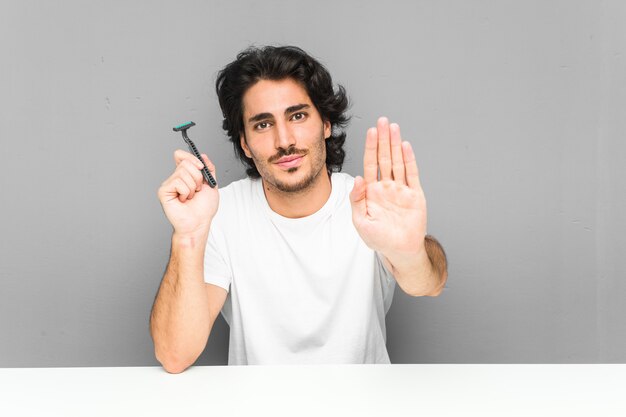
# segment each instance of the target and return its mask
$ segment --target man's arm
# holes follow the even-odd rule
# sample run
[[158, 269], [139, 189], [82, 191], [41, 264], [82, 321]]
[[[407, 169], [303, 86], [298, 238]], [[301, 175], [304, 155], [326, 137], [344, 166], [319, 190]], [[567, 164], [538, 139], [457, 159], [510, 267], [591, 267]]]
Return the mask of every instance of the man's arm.
[[386, 267], [391, 271], [398, 284], [404, 292], [412, 296], [437, 296], [441, 294], [447, 280], [447, 257], [441, 245], [433, 236], [427, 235], [424, 240], [424, 250], [418, 253], [411, 255], [392, 254], [386, 255], [383, 254]]
[[181, 373], [194, 363], [205, 348], [213, 325], [227, 297], [227, 291], [220, 287], [204, 283], [203, 275], [204, 250], [207, 238], [203, 236], [191, 236], [181, 237], [173, 234], [170, 260], [153, 306], [150, 321], [151, 334], [154, 342], [156, 359], [163, 365], [165, 370], [171, 373]]
[[200, 170], [207, 166], [215, 179], [215, 167], [205, 154], [201, 154], [204, 164], [193, 154], [176, 149], [174, 156], [176, 167], [174, 172], [159, 188], [157, 194], [166, 216], [174, 228], [169, 262], [154, 303], [150, 319], [150, 330], [154, 342], [156, 358], [168, 372], [177, 373], [182, 372], [196, 360], [206, 345], [212, 326], [226, 298], [226, 290], [203, 282], [204, 254], [212, 220], [216, 213], [219, 205], [219, 193], [217, 187], [211, 187], [205, 182]]
[[354, 225], [367, 246], [382, 255], [384, 264], [393, 274], [401, 288], [407, 293], [414, 296], [428, 295], [433, 296], [440, 294], [447, 279], [447, 266], [446, 257], [442, 247], [433, 237], [426, 235], [427, 217], [426, 199], [420, 183], [419, 172], [411, 143], [402, 140], [399, 127], [396, 123], [389, 124], [387, 117], [380, 117], [376, 128], [367, 129], [364, 157], [364, 176], [355, 178], [354, 186], [350, 196]]

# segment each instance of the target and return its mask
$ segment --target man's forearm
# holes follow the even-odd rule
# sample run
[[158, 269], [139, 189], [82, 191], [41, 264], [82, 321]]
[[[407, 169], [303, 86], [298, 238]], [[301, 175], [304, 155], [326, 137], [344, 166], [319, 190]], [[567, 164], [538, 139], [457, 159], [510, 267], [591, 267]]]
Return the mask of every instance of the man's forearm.
[[427, 235], [424, 240], [424, 250], [415, 254], [392, 254], [384, 255], [389, 267], [400, 287], [408, 294], [414, 296], [436, 296], [440, 294], [444, 287], [447, 279], [447, 259], [444, 251], [442, 247], [434, 237]]
[[172, 246], [170, 260], [153, 306], [150, 323], [152, 337], [155, 345], [155, 353], [159, 361], [166, 369], [173, 368], [186, 367], [195, 361], [206, 345], [210, 331], [209, 301], [202, 275], [203, 267], [204, 249], [207, 239], [203, 237], [193, 238], [181, 238], [175, 235], [172, 238]]

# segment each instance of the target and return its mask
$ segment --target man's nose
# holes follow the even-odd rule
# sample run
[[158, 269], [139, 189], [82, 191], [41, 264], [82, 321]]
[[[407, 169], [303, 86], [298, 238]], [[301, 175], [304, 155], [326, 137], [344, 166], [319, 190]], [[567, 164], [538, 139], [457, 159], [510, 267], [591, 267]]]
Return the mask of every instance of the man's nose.
[[287, 122], [276, 122], [276, 136], [275, 140], [276, 148], [281, 148], [286, 149], [293, 145], [295, 145], [296, 141], [292, 131]]

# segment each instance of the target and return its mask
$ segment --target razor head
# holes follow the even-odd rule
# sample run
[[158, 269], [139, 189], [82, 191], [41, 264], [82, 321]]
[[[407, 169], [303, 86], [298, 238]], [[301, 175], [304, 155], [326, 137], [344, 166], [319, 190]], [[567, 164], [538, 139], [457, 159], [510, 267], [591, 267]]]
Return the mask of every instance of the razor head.
[[185, 131], [189, 128], [195, 126], [195, 124], [193, 121], [189, 121], [189, 122], [184, 123], [174, 127], [173, 130], [176, 132], [181, 131]]

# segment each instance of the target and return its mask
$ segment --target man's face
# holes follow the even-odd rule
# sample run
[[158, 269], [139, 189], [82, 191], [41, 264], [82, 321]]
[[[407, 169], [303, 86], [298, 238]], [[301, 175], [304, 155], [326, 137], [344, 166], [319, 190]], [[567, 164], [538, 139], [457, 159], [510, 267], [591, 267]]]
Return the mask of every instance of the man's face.
[[331, 129], [330, 122], [323, 122], [320, 115], [303, 87], [291, 78], [278, 81], [261, 80], [248, 89], [243, 97], [243, 117], [245, 135], [240, 136], [241, 145], [246, 155], [253, 160], [258, 171], [266, 184], [284, 192], [296, 192], [304, 190], [312, 184], [319, 175], [326, 173], [326, 157], [325, 138], [330, 137]]

